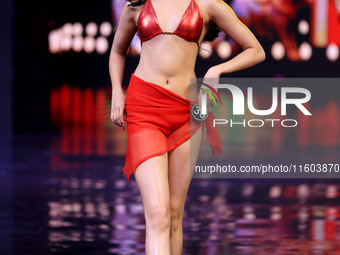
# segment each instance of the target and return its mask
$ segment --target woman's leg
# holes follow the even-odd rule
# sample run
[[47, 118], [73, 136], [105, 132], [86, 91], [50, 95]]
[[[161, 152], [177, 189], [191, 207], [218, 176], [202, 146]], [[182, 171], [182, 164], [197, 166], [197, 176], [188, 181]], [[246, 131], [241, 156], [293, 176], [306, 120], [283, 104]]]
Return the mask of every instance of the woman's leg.
[[170, 253], [169, 233], [170, 229], [170, 200], [168, 176], [168, 155], [166, 152], [165, 154], [148, 159], [139, 165], [136, 169], [134, 175], [142, 198], [146, 224], [146, 241], [145, 250], [147, 255], [169, 255]]
[[[182, 226], [182, 222], [185, 202], [193, 171], [190, 167], [195, 165], [197, 160], [202, 137], [202, 126], [189, 140], [173, 150], [169, 152], [169, 174], [170, 196], [170, 213], [171, 217], [170, 228], [170, 247], [171, 255], [178, 255], [182, 254], [183, 239]], [[190, 143], [192, 147], [190, 151]]]

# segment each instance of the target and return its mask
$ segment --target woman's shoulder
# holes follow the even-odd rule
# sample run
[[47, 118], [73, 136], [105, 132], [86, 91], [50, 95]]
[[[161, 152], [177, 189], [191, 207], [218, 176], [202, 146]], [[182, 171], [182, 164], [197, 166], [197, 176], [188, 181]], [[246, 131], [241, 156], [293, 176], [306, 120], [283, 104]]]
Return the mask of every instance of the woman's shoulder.
[[227, 5], [225, 1], [221, 0], [195, 0], [200, 7], [205, 10], [210, 11], [208, 10], [213, 10], [214, 8], [218, 8], [222, 6], [226, 6]]

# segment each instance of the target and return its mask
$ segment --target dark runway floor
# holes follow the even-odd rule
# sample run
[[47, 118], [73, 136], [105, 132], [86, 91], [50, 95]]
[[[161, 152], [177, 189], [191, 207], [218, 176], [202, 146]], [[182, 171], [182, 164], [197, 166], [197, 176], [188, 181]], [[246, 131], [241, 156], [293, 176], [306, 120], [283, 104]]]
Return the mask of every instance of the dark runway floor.
[[[81, 137], [73, 137], [74, 141], [63, 140], [61, 136], [37, 135], [15, 137], [11, 143], [5, 140], [1, 141], [0, 186], [0, 254], [73, 254], [144, 254], [144, 224], [142, 203], [134, 178], [127, 182], [121, 171], [124, 158], [120, 153], [115, 157], [101, 149], [101, 137], [97, 137], [95, 153], [90, 145], [92, 141], [83, 141]], [[184, 254], [192, 255], [245, 254], [340, 254], [340, 179], [232, 179], [193, 179], [189, 190], [184, 218]], [[114, 152], [115, 148], [109, 145], [104, 146]]]

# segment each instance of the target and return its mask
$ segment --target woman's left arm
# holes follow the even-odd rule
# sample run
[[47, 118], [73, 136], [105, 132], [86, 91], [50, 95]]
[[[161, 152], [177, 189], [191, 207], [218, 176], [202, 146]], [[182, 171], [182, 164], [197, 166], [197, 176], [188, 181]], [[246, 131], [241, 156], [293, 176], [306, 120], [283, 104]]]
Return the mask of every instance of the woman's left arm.
[[208, 15], [210, 16], [210, 20], [213, 22], [233, 40], [243, 51], [228, 61], [217, 65], [210, 68], [206, 73], [205, 78], [219, 78], [221, 74], [229, 73], [241, 70], [252, 66], [261, 62], [265, 59], [265, 53], [262, 47], [256, 38], [253, 34], [237, 17], [231, 8], [225, 3], [221, 0], [210, 0], [206, 5]]

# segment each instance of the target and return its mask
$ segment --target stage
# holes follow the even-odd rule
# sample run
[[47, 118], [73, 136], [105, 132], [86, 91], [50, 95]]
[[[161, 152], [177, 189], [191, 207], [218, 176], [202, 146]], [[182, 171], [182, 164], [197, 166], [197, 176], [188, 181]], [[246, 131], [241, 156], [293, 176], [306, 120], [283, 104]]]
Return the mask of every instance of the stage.
[[[122, 172], [123, 157], [119, 154], [114, 157], [103, 151], [86, 156], [86, 147], [96, 151], [103, 142], [114, 153], [112, 137], [80, 136], [69, 135], [66, 140], [60, 133], [48, 134], [24, 135], [15, 136], [11, 142], [5, 141], [1, 142], [1, 190], [0, 235], [1, 241], [0, 254], [144, 254], [145, 229], [142, 202], [133, 176], [128, 183]], [[193, 178], [187, 198], [183, 223], [184, 239], [184, 247], [183, 254], [193, 255], [200, 254], [210, 255], [233, 254], [336, 254], [339, 250], [339, 218], [340, 206], [339, 191], [340, 187], [338, 179], [206, 179]]]

